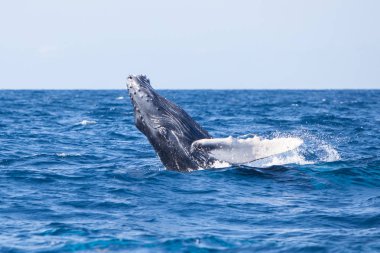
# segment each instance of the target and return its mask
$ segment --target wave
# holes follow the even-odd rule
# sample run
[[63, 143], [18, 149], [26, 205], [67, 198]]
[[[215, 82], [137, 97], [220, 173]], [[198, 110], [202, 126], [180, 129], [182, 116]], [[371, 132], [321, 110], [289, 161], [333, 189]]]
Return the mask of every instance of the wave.
[[97, 122], [96, 121], [88, 120], [83, 120], [78, 124], [85, 125], [96, 124]]
[[76, 157], [81, 156], [81, 154], [75, 153], [67, 153], [61, 152], [63, 153], [56, 153], [56, 156], [61, 157]]

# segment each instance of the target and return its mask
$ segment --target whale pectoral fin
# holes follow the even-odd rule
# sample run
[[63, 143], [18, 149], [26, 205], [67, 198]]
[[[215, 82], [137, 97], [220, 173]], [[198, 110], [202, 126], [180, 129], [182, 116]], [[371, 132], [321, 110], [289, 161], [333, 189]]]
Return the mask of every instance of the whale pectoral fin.
[[199, 151], [203, 151], [210, 152], [214, 150], [226, 148], [228, 148], [228, 140], [232, 140], [229, 138], [210, 139], [212, 138], [208, 139], [202, 139], [195, 141], [191, 144], [191, 152]]
[[267, 139], [261, 139], [257, 137], [245, 139], [241, 139], [229, 137], [228, 138], [206, 139], [198, 140], [192, 143], [191, 148], [192, 152], [196, 150], [206, 152], [212, 158], [232, 164], [242, 164], [265, 158], [292, 150], [298, 148], [303, 143], [302, 139], [289, 137], [287, 138], [276, 138], [271, 140]]

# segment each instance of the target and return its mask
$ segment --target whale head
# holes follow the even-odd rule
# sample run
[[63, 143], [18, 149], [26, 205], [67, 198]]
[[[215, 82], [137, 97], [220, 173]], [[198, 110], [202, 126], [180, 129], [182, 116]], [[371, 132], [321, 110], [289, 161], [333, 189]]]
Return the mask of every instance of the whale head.
[[157, 153], [166, 168], [170, 170], [186, 171], [200, 168], [198, 160], [193, 158], [191, 152], [191, 145], [194, 141], [199, 139], [210, 138], [210, 135], [204, 130], [181, 108], [160, 95], [153, 89], [148, 78], [143, 75], [130, 75], [127, 79], [127, 86], [134, 110], [135, 125], [147, 138]]
[[135, 76], [130, 74], [127, 79], [127, 86], [133, 107], [134, 107], [135, 123], [138, 129], [141, 131], [148, 127], [152, 127], [151, 131], [152, 130], [157, 128], [156, 123], [151, 120], [159, 115], [160, 105], [158, 95], [150, 85], [150, 80], [144, 75], [139, 75]]

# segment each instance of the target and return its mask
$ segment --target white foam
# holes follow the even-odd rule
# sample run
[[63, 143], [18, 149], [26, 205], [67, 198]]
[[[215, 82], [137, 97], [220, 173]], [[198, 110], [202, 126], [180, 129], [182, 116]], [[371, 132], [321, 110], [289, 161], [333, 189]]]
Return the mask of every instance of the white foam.
[[340, 160], [341, 158], [337, 150], [336, 150], [330, 145], [326, 143], [322, 144], [321, 143], [321, 148], [325, 151], [325, 155], [321, 158], [321, 161], [328, 162], [332, 162]]
[[96, 121], [86, 120], [82, 120], [79, 124], [83, 125], [96, 124]]
[[62, 152], [63, 153], [57, 153], [55, 154], [59, 157], [63, 157], [76, 156], [82, 156], [79, 154], [75, 154], [77, 153], [70, 154]]
[[231, 164], [230, 163], [216, 160], [210, 167], [213, 168], [226, 168], [231, 166]]
[[276, 155], [260, 160], [249, 163], [249, 166], [256, 167], [268, 167], [276, 165], [280, 165], [293, 164], [301, 165], [314, 164], [322, 162], [332, 162], [339, 161], [341, 158], [337, 150], [331, 145], [327, 143], [323, 140], [309, 134], [304, 134], [303, 138], [304, 144], [298, 148], [291, 151]]
[[120, 96], [115, 99], [117, 100], [123, 100], [125, 98], [122, 96]]

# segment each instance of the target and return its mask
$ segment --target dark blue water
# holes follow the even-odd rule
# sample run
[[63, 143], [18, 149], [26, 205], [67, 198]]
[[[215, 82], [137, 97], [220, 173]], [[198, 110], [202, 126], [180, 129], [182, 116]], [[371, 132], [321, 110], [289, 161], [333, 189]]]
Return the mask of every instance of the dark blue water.
[[258, 252], [380, 252], [380, 91], [160, 91], [163, 95], [179, 104], [215, 137], [239, 136], [250, 134], [268, 138], [280, 136], [298, 136], [305, 142], [298, 151], [248, 166], [234, 167], [183, 173], [166, 171], [145, 138], [134, 126], [131, 107], [126, 91], [0, 91], [0, 252], [128, 252], [132, 251], [149, 252]]

